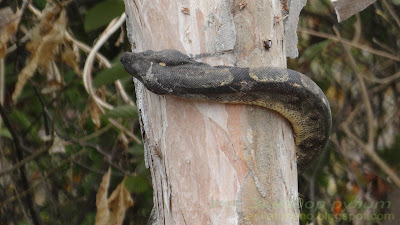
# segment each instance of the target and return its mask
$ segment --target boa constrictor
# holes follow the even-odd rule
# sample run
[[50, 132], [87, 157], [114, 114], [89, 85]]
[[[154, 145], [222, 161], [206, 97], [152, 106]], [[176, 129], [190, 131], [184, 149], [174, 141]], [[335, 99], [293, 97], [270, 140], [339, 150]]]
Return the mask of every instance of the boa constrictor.
[[276, 111], [288, 119], [293, 128], [295, 139], [298, 171], [301, 172], [310, 165], [324, 148], [328, 140], [331, 127], [331, 113], [328, 101], [321, 89], [308, 77], [298, 72], [289, 69], [272, 67], [246, 68], [223, 66], [211, 66], [207, 64], [198, 62], [186, 55], [176, 50], [165, 50], [157, 52], [149, 50], [141, 53], [126, 53], [121, 57], [121, 61], [126, 71], [143, 83], [147, 89], [156, 94], [163, 95], [173, 95], [188, 99], [208, 101], [223, 103], [256, 105]]

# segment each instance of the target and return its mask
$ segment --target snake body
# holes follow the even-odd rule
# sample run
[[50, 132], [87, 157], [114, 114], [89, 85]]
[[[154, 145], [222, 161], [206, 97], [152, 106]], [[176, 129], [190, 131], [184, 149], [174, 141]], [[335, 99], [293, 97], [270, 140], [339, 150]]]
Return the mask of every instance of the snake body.
[[298, 72], [289, 69], [272, 67], [248, 68], [221, 66], [214, 67], [207, 64], [198, 62], [176, 50], [165, 50], [157, 52], [149, 50], [141, 53], [126, 53], [121, 57], [121, 61], [127, 71], [144, 84], [147, 89], [156, 94], [163, 95], [173, 95], [188, 99], [208, 101], [223, 103], [256, 105], [276, 111], [288, 119], [294, 130], [298, 170], [302, 172], [311, 164], [324, 148], [328, 140], [331, 127], [331, 113], [328, 101], [321, 89], [308, 77]]

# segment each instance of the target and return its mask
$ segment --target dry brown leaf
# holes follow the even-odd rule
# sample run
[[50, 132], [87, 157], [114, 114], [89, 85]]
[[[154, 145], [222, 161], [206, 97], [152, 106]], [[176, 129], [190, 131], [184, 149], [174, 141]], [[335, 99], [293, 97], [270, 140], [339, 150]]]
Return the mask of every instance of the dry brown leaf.
[[62, 80], [61, 82], [56, 80], [56, 78], [45, 83], [44, 87], [41, 89], [41, 93], [44, 94], [48, 94], [53, 93], [57, 91], [62, 89], [64, 87], [64, 83]]
[[76, 45], [75, 45], [70, 41], [66, 41], [63, 46], [64, 47], [63, 52], [61, 56], [62, 57], [62, 61], [66, 63], [69, 67], [73, 68], [75, 73], [77, 74], [81, 74], [81, 72], [79, 69], [78, 63], [79, 61], [79, 51]]
[[90, 113], [90, 117], [92, 121], [96, 127], [97, 128], [99, 128], [101, 126], [101, 122], [100, 119], [102, 115], [102, 111], [101, 110], [94, 101], [95, 100], [90, 99], [89, 108]]
[[1, 16], [0, 25], [0, 59], [5, 57], [5, 56], [7, 52], [7, 44], [11, 37], [16, 33], [20, 20], [20, 13], [18, 9], [13, 15], [11, 8], [10, 7], [6, 7], [0, 10], [0, 18]]
[[[102, 111], [93, 99], [90, 99], [89, 106], [90, 116], [93, 123], [95, 124], [96, 128], [98, 128], [101, 126], [101, 122], [100, 119], [103, 113]], [[96, 95], [101, 99], [104, 101], [105, 101], [105, 87], [103, 86], [96, 91]]]
[[114, 225], [120, 225], [122, 224], [125, 217], [125, 213], [127, 209], [131, 207], [133, 205], [133, 201], [129, 193], [124, 184], [125, 178], [117, 187], [113, 192], [109, 198], [108, 201], [111, 212], [109, 220], [109, 225], [113, 224]]
[[108, 208], [107, 191], [109, 186], [111, 171], [110, 167], [104, 177], [103, 175], [102, 181], [99, 187], [98, 192], [96, 196], [96, 205], [97, 209], [96, 220], [95, 225], [106, 225], [108, 224], [109, 216], [110, 213]]
[[103, 177], [103, 179], [100, 185], [96, 198], [96, 205], [97, 209], [96, 220], [95, 225], [122, 225], [125, 215], [126, 210], [133, 205], [133, 201], [128, 191], [125, 187], [124, 183], [125, 179], [118, 185], [107, 200], [107, 190], [109, 185], [111, 170], [109, 169], [107, 173]]
[[[48, 3], [45, 8], [39, 25], [33, 29], [31, 41], [26, 46], [27, 50], [31, 52], [31, 56], [29, 62], [22, 70], [18, 76], [18, 80], [12, 98], [14, 102], [16, 101], [28, 79], [32, 77], [37, 68], [41, 67], [45, 74], [49, 76], [54, 76], [54, 74], [47, 72], [48, 68], [51, 68], [51, 64], [54, 60], [56, 54], [59, 53], [60, 45], [65, 42], [66, 22], [66, 11], [57, 5], [55, 6]], [[51, 78], [47, 79], [51, 81]]]

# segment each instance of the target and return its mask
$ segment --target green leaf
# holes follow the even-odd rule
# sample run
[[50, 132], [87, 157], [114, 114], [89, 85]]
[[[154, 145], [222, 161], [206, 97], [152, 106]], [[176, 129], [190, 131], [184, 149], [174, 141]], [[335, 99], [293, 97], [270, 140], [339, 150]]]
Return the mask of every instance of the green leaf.
[[124, 105], [116, 107], [112, 110], [108, 111], [105, 115], [106, 117], [111, 118], [136, 118], [138, 117], [137, 113], [137, 109], [135, 106], [129, 105]]
[[46, 7], [47, 1], [45, 0], [34, 0], [35, 5], [34, 3], [34, 5], [40, 9], [44, 9]]
[[96, 88], [102, 86], [102, 85], [106, 85], [112, 83], [117, 80], [128, 77], [131, 77], [131, 75], [125, 71], [122, 64], [120, 63], [116, 63], [118, 64], [113, 65], [113, 67], [100, 71], [94, 79], [93, 84]]
[[308, 47], [304, 52], [302, 56], [299, 59], [299, 63], [303, 63], [305, 61], [310, 60], [317, 56], [320, 56], [320, 52], [324, 50], [331, 42], [331, 40], [325, 40], [318, 43]]
[[125, 181], [125, 186], [131, 194], [132, 193], [140, 194], [142, 193], [149, 189], [149, 186], [145, 178], [138, 176], [134, 176], [130, 177], [127, 177]]
[[82, 221], [82, 225], [93, 225], [95, 220], [96, 220], [96, 214], [95, 212], [91, 212], [89, 211], [85, 213], [85, 218], [83, 222]]
[[121, 15], [124, 11], [125, 10], [124, 3], [122, 0], [106, 0], [108, 1], [103, 1], [96, 5], [87, 12], [84, 23], [85, 31], [89, 32], [104, 26], [108, 24], [111, 20]]
[[[24, 130], [28, 128], [31, 124], [31, 120], [30, 119], [26, 113], [27, 110], [22, 111], [20, 110], [14, 109], [9, 116], [11, 121], [15, 121], [18, 124], [19, 130]], [[32, 127], [31, 131], [31, 133], [33, 129]]]
[[11, 139], [12, 138], [10, 132], [6, 129], [1, 129], [0, 132], [0, 137], [6, 137]]
[[142, 157], [143, 155], [144, 150], [144, 146], [140, 144], [136, 144], [134, 145], [129, 148], [128, 149], [127, 151], [137, 157]]

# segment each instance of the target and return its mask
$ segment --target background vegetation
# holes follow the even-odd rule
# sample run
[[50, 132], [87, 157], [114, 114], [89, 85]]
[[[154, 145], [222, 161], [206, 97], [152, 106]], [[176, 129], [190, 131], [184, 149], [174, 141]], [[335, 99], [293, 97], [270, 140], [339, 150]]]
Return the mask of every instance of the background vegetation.
[[[111, 167], [110, 190], [123, 183], [134, 201], [126, 214], [125, 224], [145, 224], [152, 208], [152, 193], [150, 172], [145, 168], [143, 149], [132, 81], [119, 62], [120, 55], [132, 48], [127, 41], [124, 25], [124, 4], [122, 0], [106, 0], [102, 1], [84, 0], [56, 1], [34, 0], [29, 4], [25, 1], [6, 0], [0, 2], [0, 109], [2, 121], [0, 127], [0, 224], [94, 224], [96, 213], [96, 196], [103, 176]], [[329, 99], [332, 108], [334, 124], [330, 142], [317, 163], [300, 177], [299, 187], [302, 211], [301, 224], [388, 224], [390, 218], [382, 219], [374, 215], [394, 215], [394, 220], [400, 213], [394, 206], [400, 197], [399, 165], [400, 159], [400, 112], [399, 108], [400, 64], [400, 0], [380, 0], [359, 14], [339, 24], [329, 0], [310, 0], [300, 16], [299, 31], [299, 45], [300, 57], [289, 61], [288, 67], [308, 75], [322, 87]], [[351, 215], [366, 215], [361, 219], [349, 220]], [[351, 202], [360, 202], [361, 206], [348, 207]], [[382, 201], [392, 204], [382, 205]]]

